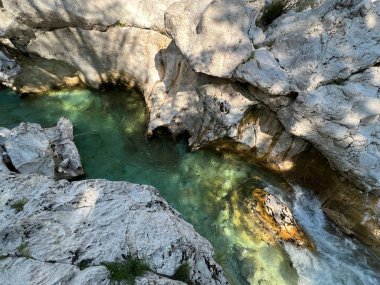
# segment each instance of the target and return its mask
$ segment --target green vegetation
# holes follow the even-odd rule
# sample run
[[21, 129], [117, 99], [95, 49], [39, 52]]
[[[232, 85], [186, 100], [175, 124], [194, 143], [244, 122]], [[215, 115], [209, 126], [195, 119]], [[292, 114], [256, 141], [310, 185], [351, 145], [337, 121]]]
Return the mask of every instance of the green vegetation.
[[91, 260], [89, 259], [85, 259], [81, 261], [80, 261], [77, 266], [78, 266], [81, 271], [89, 267]]
[[178, 280], [186, 283], [191, 284], [190, 275], [190, 270], [189, 263], [187, 262], [184, 263], [178, 267], [175, 273], [172, 278], [175, 280]]
[[335, 79], [331, 81], [333, 83], [331, 84], [340, 85], [344, 85], [347, 80], [348, 79], [344, 79], [338, 78], [339, 79]]
[[122, 23], [119, 19], [115, 24], [112, 25], [112, 27], [126, 27], [126, 24]]
[[31, 258], [32, 257], [30, 252], [28, 248], [28, 244], [26, 243], [21, 243], [16, 249], [20, 256], [27, 258]]
[[5, 259], [9, 257], [6, 255], [0, 255], [0, 261]]
[[21, 212], [23, 210], [24, 206], [28, 201], [28, 200], [23, 198], [23, 199], [18, 200], [11, 204], [10, 207], [14, 209], [15, 209], [16, 213]]
[[247, 60], [247, 61], [252, 60], [255, 58], [255, 53], [256, 52], [252, 51], [248, 59]]
[[106, 262], [102, 264], [109, 270], [110, 276], [111, 281], [126, 281], [131, 284], [135, 284], [135, 278], [144, 275], [149, 269], [148, 265], [136, 258], [128, 257], [125, 261]]
[[273, 21], [292, 8], [296, 5], [297, 1], [291, 0], [273, 0], [269, 5], [265, 7], [261, 20], [262, 25], [266, 26], [270, 25]]

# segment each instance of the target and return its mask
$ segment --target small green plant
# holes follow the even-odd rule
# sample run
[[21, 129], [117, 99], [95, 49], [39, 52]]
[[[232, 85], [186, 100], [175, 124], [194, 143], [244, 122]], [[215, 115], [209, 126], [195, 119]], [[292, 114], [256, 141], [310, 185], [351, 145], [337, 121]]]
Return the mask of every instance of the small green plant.
[[186, 262], [184, 263], [178, 267], [174, 274], [172, 278], [175, 280], [181, 281], [186, 283], [191, 284], [190, 275], [190, 267], [188, 262]]
[[14, 209], [15, 209], [16, 213], [23, 211], [25, 205], [28, 201], [28, 200], [24, 198], [19, 200], [18, 200], [11, 204], [10, 207]]
[[5, 259], [9, 257], [6, 255], [0, 255], [0, 261]]
[[252, 60], [255, 58], [255, 53], [256, 52], [252, 51], [248, 59], [247, 60], [247, 61]]
[[333, 84], [338, 85], [344, 85], [346, 81], [346, 79], [335, 79], [331, 81]]
[[270, 25], [273, 21], [292, 8], [296, 5], [297, 1], [291, 0], [273, 0], [269, 5], [264, 8], [263, 14], [261, 18], [261, 23], [265, 26], [266, 26]]
[[28, 244], [26, 243], [21, 243], [16, 249], [19, 255], [26, 258], [30, 258], [32, 257], [28, 247]]
[[126, 24], [122, 23], [119, 19], [114, 25], [113, 23], [113, 27], [126, 27]]
[[126, 260], [122, 261], [108, 262], [102, 264], [106, 267], [110, 274], [110, 279], [113, 281], [126, 281], [131, 284], [134, 284], [137, 277], [144, 275], [149, 269], [148, 265], [138, 259], [129, 256]]
[[80, 261], [77, 266], [78, 266], [81, 271], [89, 267], [91, 260], [89, 259], [85, 259], [81, 261]]

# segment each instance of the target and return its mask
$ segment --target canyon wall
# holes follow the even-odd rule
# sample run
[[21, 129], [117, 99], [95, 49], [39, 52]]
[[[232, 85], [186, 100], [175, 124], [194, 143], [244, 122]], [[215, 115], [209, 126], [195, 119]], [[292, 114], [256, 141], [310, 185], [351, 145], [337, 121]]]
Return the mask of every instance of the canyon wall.
[[[171, 1], [117, 0], [79, 2], [72, 0], [3, 0], [0, 12], [0, 36], [1, 40], [0, 63], [0, 81], [22, 93], [42, 92], [55, 88], [82, 84], [94, 88], [100, 88], [105, 84], [123, 84], [139, 88], [143, 94], [149, 111], [148, 133], [152, 135], [159, 128], [168, 128], [174, 135], [186, 132], [193, 150], [228, 137], [238, 145], [243, 145], [259, 161], [279, 171], [289, 171], [303, 151], [314, 148], [328, 160], [330, 166], [355, 186], [357, 193], [364, 192], [377, 202], [380, 190], [380, 1], [358, 0], [329, 0], [304, 9], [294, 9], [285, 13], [268, 26], [263, 25], [262, 17], [266, 10], [264, 1], [232, 0]], [[380, 209], [375, 205], [352, 225], [347, 226], [360, 237], [356, 229], [357, 224], [371, 223], [371, 240], [380, 240]]]

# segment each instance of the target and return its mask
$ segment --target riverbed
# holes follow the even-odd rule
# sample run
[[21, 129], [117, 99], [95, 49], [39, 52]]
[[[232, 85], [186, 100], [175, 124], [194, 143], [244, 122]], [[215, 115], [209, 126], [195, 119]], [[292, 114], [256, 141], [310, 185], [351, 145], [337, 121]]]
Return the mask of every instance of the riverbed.
[[[132, 90], [128, 91], [115, 89], [102, 92], [84, 89], [66, 90], [51, 92], [47, 94], [22, 97], [8, 89], [2, 89], [0, 93], [0, 126], [11, 128], [23, 121], [39, 123], [44, 127], [54, 126], [60, 117], [64, 116], [72, 121], [74, 125], [75, 142], [78, 147], [87, 178], [102, 178], [151, 185], [157, 188], [162, 196], [202, 235], [214, 245], [216, 259], [222, 266], [230, 283], [234, 285], [255, 284], [298, 284], [302, 285], [315, 284], [338, 284], [367, 285], [380, 283], [380, 262], [369, 250], [352, 239], [343, 235], [325, 218], [318, 201], [311, 192], [295, 185], [289, 185], [278, 175], [268, 171], [257, 165], [252, 165], [240, 160], [231, 153], [218, 153], [210, 149], [203, 149], [193, 152], [189, 151], [186, 138], [174, 138], [167, 136], [148, 139], [146, 133], [148, 119], [144, 101], [141, 95]], [[266, 232], [259, 232], [251, 227], [248, 219], [242, 219], [243, 215], [248, 215], [244, 201], [252, 188], [260, 188], [276, 195], [291, 208], [298, 221], [311, 238], [316, 242], [317, 252], [299, 248], [289, 243], [275, 244], [266, 241]]]

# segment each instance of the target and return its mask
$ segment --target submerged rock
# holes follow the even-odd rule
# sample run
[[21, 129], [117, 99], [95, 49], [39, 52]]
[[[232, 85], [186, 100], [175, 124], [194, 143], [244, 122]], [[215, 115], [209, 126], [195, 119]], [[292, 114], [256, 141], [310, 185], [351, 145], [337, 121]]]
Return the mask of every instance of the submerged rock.
[[8, 132], [3, 140], [5, 154], [16, 171], [23, 174], [31, 174], [36, 173], [44, 175], [51, 178], [59, 179], [64, 178], [68, 179], [77, 177], [84, 174], [78, 151], [73, 141], [73, 125], [68, 119], [62, 118], [58, 121], [57, 127], [43, 129], [40, 125], [31, 123], [22, 123], [17, 127]]
[[276, 239], [280, 240], [293, 242], [299, 246], [315, 249], [313, 243], [306, 235], [297, 223], [289, 208], [275, 196], [261, 189], [253, 190], [247, 206], [264, 225], [265, 228], [273, 233]]

